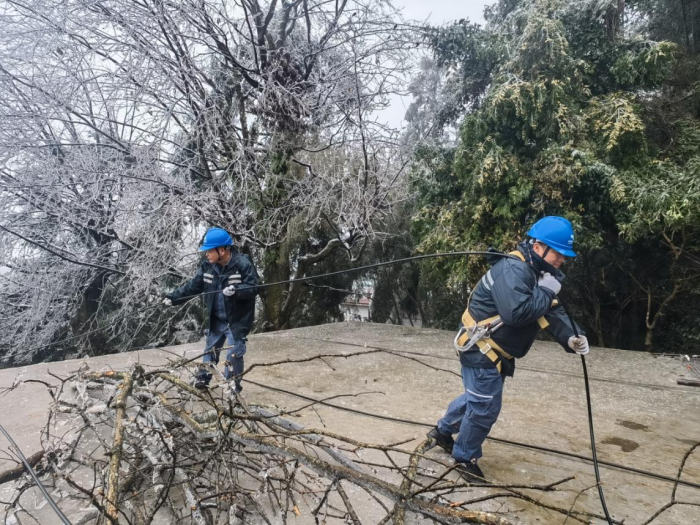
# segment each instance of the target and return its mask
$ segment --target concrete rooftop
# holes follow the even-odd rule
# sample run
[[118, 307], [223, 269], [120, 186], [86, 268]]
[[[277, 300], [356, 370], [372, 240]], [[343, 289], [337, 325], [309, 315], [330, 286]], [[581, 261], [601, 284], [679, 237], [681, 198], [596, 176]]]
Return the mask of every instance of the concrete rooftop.
[[[254, 368], [247, 376], [244, 393], [247, 402], [292, 410], [309, 404], [308, 400], [265, 387], [272, 387], [315, 399], [351, 394], [328, 401], [339, 407], [431, 425], [441, 417], [449, 401], [462, 391], [458, 360], [451, 347], [452, 332], [365, 323], [340, 323], [252, 336], [249, 341], [246, 365], [310, 357], [319, 354], [339, 355], [383, 349], [404, 354], [377, 352], [344, 359], [331, 357], [303, 363]], [[683, 370], [678, 360], [629, 351], [593, 348], [587, 360], [589, 370], [599, 459], [675, 478], [683, 455], [700, 440], [700, 388], [677, 386], [676, 379]], [[515, 377], [506, 381], [503, 412], [491, 435], [495, 437], [590, 456], [584, 385], [579, 357], [567, 354], [555, 343], [538, 342], [527, 357], [519, 361]], [[562, 486], [559, 492], [531, 493], [544, 503], [602, 514], [591, 463], [488, 440], [481, 465], [487, 477], [497, 483], [547, 484], [575, 474], [576, 479]], [[316, 404], [297, 413], [294, 420], [311, 428], [323, 428], [365, 442], [387, 444], [415, 438], [401, 447], [411, 450], [423, 439], [429, 427], [391, 421]], [[601, 468], [607, 503], [614, 518], [639, 525], [670, 501], [674, 484], [611, 468]], [[50, 399], [43, 386], [29, 383], [5, 393], [0, 404], [0, 421], [28, 455], [38, 450], [40, 430], [45, 423]], [[175, 354], [193, 356], [201, 352], [201, 343], [87, 359], [90, 369], [123, 369], [136, 361], [156, 366]], [[482, 510], [505, 512], [522, 523], [565, 523], [564, 516], [512, 498], [483, 502]], [[20, 372], [22, 379], [48, 379], [47, 370], [62, 376], [76, 370], [82, 361], [68, 361], [0, 371], [0, 387], [9, 387]], [[700, 507], [676, 505], [659, 516], [653, 524], [700, 524]], [[700, 447], [688, 458], [682, 479], [700, 484]], [[676, 500], [700, 504], [700, 488], [678, 486]], [[428, 454], [447, 462], [450, 459], [435, 448]], [[11, 465], [0, 459], [0, 471]], [[4, 453], [9, 447], [3, 440], [0, 448]]]

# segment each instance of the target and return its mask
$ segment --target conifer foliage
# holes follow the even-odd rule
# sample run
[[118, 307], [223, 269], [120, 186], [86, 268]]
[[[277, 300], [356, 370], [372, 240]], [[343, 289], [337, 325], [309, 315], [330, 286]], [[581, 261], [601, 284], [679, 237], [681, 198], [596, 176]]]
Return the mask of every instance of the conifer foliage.
[[[680, 75], [692, 75], [696, 55], [671, 30], [653, 32], [662, 10], [648, 2], [524, 0], [499, 2], [486, 11], [487, 24], [481, 29], [464, 22], [432, 31], [431, 45], [438, 62], [446, 66], [453, 102], [457, 96], [461, 105], [458, 140], [454, 149], [425, 149], [413, 170], [418, 206], [412, 230], [422, 253], [492, 247], [511, 249], [534, 220], [545, 215], [563, 215], [575, 223], [579, 258], [569, 267], [568, 294], [598, 344], [630, 348], [651, 348], [658, 332], [660, 346], [672, 347], [683, 332], [683, 341], [691, 341], [693, 321], [687, 308], [700, 284], [698, 233], [700, 202], [697, 168], [700, 157], [700, 130], [697, 119], [698, 84]], [[479, 278], [483, 262], [444, 260], [424, 265], [425, 280], [446, 281], [455, 288]], [[443, 323], [452, 327], [457, 320], [449, 318]]]

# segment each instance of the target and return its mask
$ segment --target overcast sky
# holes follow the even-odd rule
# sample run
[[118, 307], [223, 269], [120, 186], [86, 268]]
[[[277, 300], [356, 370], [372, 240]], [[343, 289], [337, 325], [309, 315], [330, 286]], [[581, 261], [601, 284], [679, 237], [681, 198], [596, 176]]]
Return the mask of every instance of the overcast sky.
[[[485, 6], [493, 4], [495, 0], [395, 0], [391, 3], [402, 10], [405, 20], [427, 21], [435, 25], [447, 23], [464, 18], [472, 22], [483, 23], [483, 11]], [[385, 120], [390, 126], [400, 127], [406, 110], [411, 101], [411, 97], [397, 97], [392, 97], [392, 103], [390, 107], [380, 113], [379, 120]]]
[[494, 0], [485, 1], [481, 0], [395, 0], [391, 3], [396, 7], [401, 8], [406, 19], [420, 20], [422, 21], [427, 19], [434, 24], [439, 24], [456, 20], [463, 18], [468, 19], [473, 22], [483, 22], [483, 12], [484, 6], [494, 3]]

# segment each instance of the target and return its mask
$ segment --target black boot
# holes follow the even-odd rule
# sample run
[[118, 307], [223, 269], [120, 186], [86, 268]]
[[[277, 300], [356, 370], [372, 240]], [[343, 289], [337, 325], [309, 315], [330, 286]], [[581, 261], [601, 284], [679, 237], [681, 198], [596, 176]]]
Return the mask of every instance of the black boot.
[[435, 444], [445, 450], [449, 454], [451, 454], [454, 446], [454, 440], [451, 435], [446, 435], [440, 432], [436, 426], [427, 435], [427, 437], [435, 441]]
[[204, 390], [208, 388], [210, 382], [213, 376], [212, 374], [207, 372], [205, 368], [200, 367], [197, 372], [196, 377], [194, 383], [194, 387], [200, 390]]
[[465, 481], [475, 483], [488, 483], [482, 471], [477, 464], [477, 462], [475, 459], [467, 462], [456, 462], [456, 470], [460, 472]]

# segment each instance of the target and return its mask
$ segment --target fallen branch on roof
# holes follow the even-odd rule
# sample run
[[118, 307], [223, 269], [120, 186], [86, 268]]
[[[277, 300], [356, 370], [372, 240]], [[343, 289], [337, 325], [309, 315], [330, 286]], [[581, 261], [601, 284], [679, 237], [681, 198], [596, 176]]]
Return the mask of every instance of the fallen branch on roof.
[[[0, 485], [18, 479], [28, 471], [23, 464], [19, 464], [18, 466], [7, 470], [0, 473]], [[34, 468], [41, 460], [44, 456], [45, 450], [40, 450], [35, 453], [27, 457], [27, 462]]]
[[[414, 451], [401, 446], [409, 442], [386, 444], [365, 443], [328, 430], [307, 429], [268, 408], [248, 405], [226, 386], [205, 391], [194, 389], [186, 380], [192, 373], [179, 365], [147, 371], [137, 365], [128, 371], [92, 372], [84, 369], [53, 387], [55, 403], [41, 443], [53, 453], [42, 461], [44, 484], [62, 493], [61, 503], [74, 522], [146, 525], [159, 522], [213, 525], [260, 521], [270, 525], [296, 516], [319, 522], [377, 523], [382, 515], [400, 525], [413, 513], [438, 523], [468, 522], [495, 525], [514, 525], [517, 521], [505, 506], [502, 513], [486, 512], [472, 505], [491, 499], [521, 499], [581, 521], [598, 516], [552, 506], [514, 490], [523, 489], [546, 493], [555, 491], [570, 478], [543, 485], [493, 485], [465, 483], [440, 456], [426, 454], [431, 442], [425, 440]], [[31, 483], [23, 478], [9, 509], [29, 513], [38, 522], [50, 521], [45, 508], [29, 511], [25, 501], [33, 491]]]

